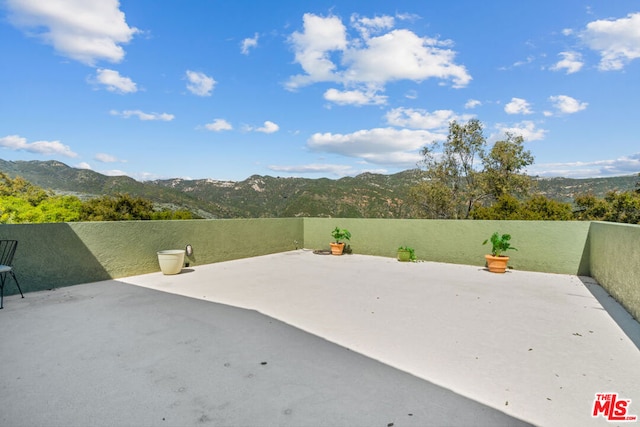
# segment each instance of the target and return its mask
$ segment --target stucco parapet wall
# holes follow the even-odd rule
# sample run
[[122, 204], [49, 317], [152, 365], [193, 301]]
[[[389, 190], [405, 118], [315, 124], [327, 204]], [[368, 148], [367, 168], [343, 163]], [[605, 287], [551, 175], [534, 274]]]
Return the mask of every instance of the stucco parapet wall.
[[417, 258], [422, 260], [471, 265], [484, 265], [485, 261], [484, 256], [491, 248], [481, 244], [495, 232], [512, 234], [512, 242], [517, 251], [509, 251], [511, 269], [567, 274], [589, 275], [589, 253], [588, 245], [589, 223], [582, 221], [481, 221], [467, 220], [381, 219], [319, 218], [305, 218], [305, 247], [317, 249], [328, 247], [331, 238], [330, 231], [335, 227], [346, 228], [353, 234], [350, 243], [354, 252], [362, 254], [395, 257], [398, 246], [409, 246], [415, 249]]
[[[159, 271], [157, 251], [169, 249], [182, 249], [191, 244], [194, 251], [192, 256], [184, 259], [192, 265], [198, 265], [292, 250], [303, 241], [303, 224], [301, 219], [289, 218], [285, 219], [239, 219], [217, 220], [151, 221], [93, 222], [42, 224], [13, 224], [0, 226], [0, 238], [19, 240], [19, 244], [14, 263], [23, 291], [35, 291]], [[15, 289], [9, 284], [5, 289], [9, 295]]]
[[[287, 251], [301, 247], [313, 249], [328, 248], [333, 227], [346, 228], [352, 232], [351, 245], [356, 254], [395, 257], [398, 246], [412, 246], [421, 260], [483, 266], [488, 247], [481, 244], [495, 231], [512, 234], [512, 244], [519, 250], [510, 252], [510, 266], [515, 270], [521, 270], [592, 276], [636, 318], [640, 315], [640, 226], [600, 222], [522, 221], [465, 221], [409, 219], [405, 220], [333, 218], [251, 219], [59, 223], [53, 224], [0, 224], [0, 238], [19, 240], [19, 245], [14, 265], [23, 290], [28, 292], [159, 271], [156, 251], [183, 248], [188, 244], [193, 245], [194, 255], [185, 259], [193, 266]], [[5, 288], [6, 296], [17, 292], [17, 288], [9, 282]]]
[[592, 222], [590, 230], [590, 240], [591, 276], [631, 313], [635, 319], [640, 319], [640, 225], [625, 224], [602, 222]]

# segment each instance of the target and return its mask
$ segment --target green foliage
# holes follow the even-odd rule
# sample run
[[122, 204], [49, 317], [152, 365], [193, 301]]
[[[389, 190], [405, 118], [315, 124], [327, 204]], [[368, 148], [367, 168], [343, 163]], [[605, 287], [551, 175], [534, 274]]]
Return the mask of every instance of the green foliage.
[[15, 179], [11, 179], [7, 174], [0, 172], [0, 197], [11, 196], [15, 196], [23, 199], [33, 206], [37, 206], [38, 204], [52, 195], [52, 193], [48, 192], [41, 188], [33, 185], [21, 177], [16, 177]]
[[534, 183], [532, 179], [522, 171], [528, 166], [534, 163], [534, 159], [532, 155], [529, 151], [525, 151], [523, 145], [525, 139], [521, 136], [516, 136], [508, 132], [505, 135], [507, 139], [501, 140], [496, 142], [488, 154], [481, 155], [484, 168], [481, 177], [482, 184], [485, 192], [495, 200], [505, 195], [526, 196], [531, 189]]
[[500, 235], [498, 232], [494, 232], [491, 237], [483, 242], [483, 245], [487, 244], [490, 241], [492, 245], [492, 255], [497, 257], [498, 256], [505, 256], [501, 254], [509, 250], [518, 250], [508, 242], [512, 239], [510, 234], [504, 234]]
[[334, 239], [335, 243], [341, 243], [341, 240], [350, 240], [351, 236], [351, 234], [348, 230], [344, 229], [339, 229], [341, 228], [337, 227], [331, 232], [331, 234]]
[[[482, 133], [483, 125], [478, 119], [472, 119], [462, 126], [455, 121], [450, 122], [448, 138], [442, 145], [435, 144], [430, 147], [424, 147], [421, 152], [424, 158], [420, 163], [425, 169], [426, 180], [410, 189], [409, 200], [426, 218], [457, 219], [473, 217], [473, 209], [494, 203], [505, 195], [526, 196], [533, 185], [533, 180], [522, 171], [534, 161], [530, 152], [523, 149], [523, 137], [507, 133], [505, 139], [495, 143], [490, 151], [486, 152], [486, 141]], [[475, 163], [481, 159], [481, 168]], [[441, 154], [435, 151], [441, 147]]]
[[149, 200], [138, 197], [133, 197], [128, 194], [118, 194], [114, 196], [107, 195], [95, 198], [89, 200], [84, 203], [81, 210], [81, 221], [111, 221], [134, 220], [150, 220], [153, 214], [153, 203]]
[[0, 223], [35, 223], [89, 221], [139, 220], [158, 219], [190, 219], [194, 216], [189, 211], [183, 210], [173, 211], [167, 210], [155, 211], [151, 201], [140, 197], [135, 198], [127, 194], [121, 194], [114, 196], [104, 196], [83, 202], [75, 196], [61, 195], [56, 195], [30, 183], [20, 177], [13, 179], [0, 171]]
[[414, 215], [419, 217], [423, 216], [427, 218], [436, 219], [450, 219], [454, 215], [458, 215], [458, 210], [459, 204], [457, 204], [453, 190], [444, 183], [436, 180], [422, 182], [410, 189], [408, 197], [410, 203], [414, 208]]
[[33, 185], [19, 176], [13, 179], [0, 171], [0, 223], [31, 223], [76, 221], [79, 217], [80, 200], [72, 196], [55, 196], [52, 192], [48, 192], [41, 188]]
[[37, 221], [31, 221], [34, 222], [42, 223], [57, 222], [72, 222], [80, 220], [80, 211], [83, 203], [76, 196], [55, 196], [49, 198], [38, 205], [36, 209], [39, 213], [39, 217]]
[[609, 191], [603, 199], [595, 197], [593, 194], [586, 194], [575, 197], [575, 203], [577, 208], [575, 214], [576, 218], [582, 220], [593, 220], [635, 224], [640, 224], [640, 192], [632, 191], [619, 192], [617, 191]]
[[[485, 139], [482, 133], [483, 124], [478, 120], [474, 119], [462, 125], [453, 120], [449, 125], [449, 131], [446, 142], [424, 147], [421, 151], [423, 158], [421, 164], [425, 167], [426, 179], [419, 187], [413, 189], [411, 193], [413, 202], [418, 204], [427, 214], [428, 218], [445, 218], [455, 219], [468, 218], [471, 210], [474, 205], [482, 196], [478, 178], [479, 173], [474, 165], [477, 158], [483, 156], [485, 143]], [[435, 151], [441, 147], [441, 154]]]
[[151, 220], [181, 220], [194, 219], [194, 215], [190, 211], [186, 210], [175, 210], [175, 211], [164, 209], [160, 211], [154, 211], [151, 215]]
[[414, 248], [407, 246], [401, 246], [398, 248], [398, 252], [408, 252], [409, 254], [409, 260], [412, 261], [416, 261], [417, 258], [416, 257]]
[[524, 201], [520, 201], [515, 197], [506, 193], [500, 197], [497, 202], [489, 206], [480, 206], [475, 209], [472, 214], [472, 219], [485, 220], [572, 220], [574, 217], [571, 204], [556, 201], [549, 199], [542, 195], [535, 195]]

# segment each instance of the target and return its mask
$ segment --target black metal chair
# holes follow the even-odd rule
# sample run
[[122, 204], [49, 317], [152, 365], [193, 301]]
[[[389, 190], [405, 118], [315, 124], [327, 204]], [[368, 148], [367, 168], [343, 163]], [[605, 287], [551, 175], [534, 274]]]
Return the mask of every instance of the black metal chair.
[[0, 309], [4, 308], [3, 307], [4, 286], [9, 273], [12, 276], [23, 299], [24, 298], [23, 294], [12, 267], [13, 259], [17, 248], [18, 240], [0, 240]]

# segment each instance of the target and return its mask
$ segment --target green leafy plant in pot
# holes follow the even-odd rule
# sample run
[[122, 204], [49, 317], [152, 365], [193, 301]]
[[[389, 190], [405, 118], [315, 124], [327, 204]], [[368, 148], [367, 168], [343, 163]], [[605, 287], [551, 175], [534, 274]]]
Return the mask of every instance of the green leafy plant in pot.
[[331, 232], [332, 237], [334, 238], [334, 242], [330, 243], [332, 255], [342, 255], [344, 250], [345, 245], [344, 240], [350, 241], [351, 234], [348, 230], [337, 227]]
[[403, 262], [415, 261], [416, 260], [415, 251], [413, 248], [406, 246], [402, 246], [398, 248], [397, 253], [397, 257], [398, 261]]
[[499, 273], [505, 273], [509, 259], [509, 257], [502, 254], [508, 250], [517, 250], [516, 248], [511, 246], [510, 242], [511, 238], [511, 234], [504, 234], [500, 235], [498, 232], [494, 232], [491, 237], [483, 242], [484, 245], [491, 241], [492, 247], [491, 254], [484, 255], [487, 262], [487, 266], [490, 272]]

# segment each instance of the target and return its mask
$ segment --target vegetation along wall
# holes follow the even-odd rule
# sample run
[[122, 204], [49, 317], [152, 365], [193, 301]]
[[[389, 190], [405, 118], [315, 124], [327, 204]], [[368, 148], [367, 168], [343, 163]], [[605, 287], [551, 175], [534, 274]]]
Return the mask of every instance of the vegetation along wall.
[[[193, 246], [193, 255], [185, 259], [191, 266], [292, 250], [296, 248], [296, 240], [301, 246], [303, 239], [303, 223], [301, 219], [250, 219], [163, 221], [135, 221], [23, 224], [0, 224], [0, 239], [15, 239], [19, 241], [14, 266], [23, 291], [27, 292], [160, 271], [156, 251], [168, 249], [184, 249], [188, 243]], [[5, 295], [18, 293], [11, 280], [5, 288]]]
[[591, 275], [611, 295], [624, 306], [635, 319], [640, 319], [640, 225], [636, 225], [602, 222], [591, 222], [590, 241]]
[[455, 220], [387, 219], [342, 219], [304, 218], [305, 247], [312, 249], [327, 249], [332, 238], [330, 233], [335, 227], [346, 228], [353, 234], [350, 243], [354, 253], [395, 257], [398, 246], [409, 246], [415, 249], [417, 258], [421, 260], [483, 266], [485, 262], [484, 255], [490, 252], [491, 246], [481, 244], [495, 231], [512, 235], [511, 243], [518, 251], [508, 251], [512, 269], [568, 274], [589, 275], [588, 222], [562, 221], [477, 221]]

